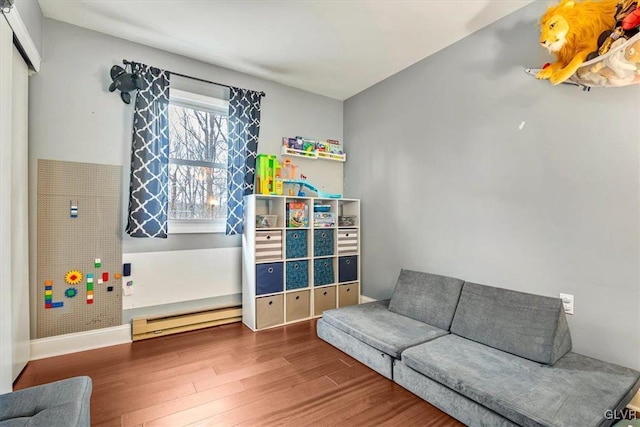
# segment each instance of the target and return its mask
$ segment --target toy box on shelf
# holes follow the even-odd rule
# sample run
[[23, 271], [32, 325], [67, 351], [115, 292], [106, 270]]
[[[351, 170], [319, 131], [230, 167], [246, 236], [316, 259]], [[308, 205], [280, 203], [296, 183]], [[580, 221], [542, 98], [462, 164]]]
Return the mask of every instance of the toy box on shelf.
[[319, 228], [328, 228], [335, 227], [335, 213], [331, 211], [331, 204], [319, 204], [315, 203], [314, 206], [314, 227]]
[[295, 228], [305, 227], [309, 227], [309, 217], [307, 204], [303, 201], [292, 201], [287, 203], [286, 210], [287, 226]]

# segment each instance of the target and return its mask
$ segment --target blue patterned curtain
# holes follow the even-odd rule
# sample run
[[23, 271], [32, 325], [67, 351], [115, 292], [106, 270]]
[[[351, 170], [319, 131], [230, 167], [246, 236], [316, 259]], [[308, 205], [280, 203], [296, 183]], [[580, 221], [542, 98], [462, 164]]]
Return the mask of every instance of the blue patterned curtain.
[[126, 232], [133, 237], [167, 237], [168, 178], [169, 130], [168, 114], [170, 77], [169, 72], [141, 64], [132, 64], [133, 71], [142, 77], [145, 87], [137, 92], [135, 105], [132, 138], [129, 210]]
[[231, 88], [229, 104], [228, 159], [228, 205], [226, 231], [227, 235], [239, 234], [243, 232], [243, 211], [244, 207], [243, 196], [253, 193], [260, 120], [261, 93], [245, 89]]

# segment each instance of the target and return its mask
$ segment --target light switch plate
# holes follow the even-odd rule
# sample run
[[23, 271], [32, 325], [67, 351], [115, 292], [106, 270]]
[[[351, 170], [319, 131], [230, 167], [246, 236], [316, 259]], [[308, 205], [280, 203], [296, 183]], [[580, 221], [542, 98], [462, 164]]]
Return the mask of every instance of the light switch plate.
[[574, 295], [561, 293], [560, 292], [559, 296], [563, 303], [565, 313], [568, 314], [573, 315], [574, 313]]

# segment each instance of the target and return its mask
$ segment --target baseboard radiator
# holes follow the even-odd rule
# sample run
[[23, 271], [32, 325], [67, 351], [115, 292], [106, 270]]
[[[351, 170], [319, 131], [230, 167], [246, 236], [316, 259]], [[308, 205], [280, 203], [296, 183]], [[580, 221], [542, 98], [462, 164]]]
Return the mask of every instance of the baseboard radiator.
[[135, 341], [162, 336], [237, 322], [242, 320], [242, 305], [235, 305], [226, 307], [189, 312], [185, 312], [168, 315], [134, 318], [132, 321], [132, 340]]

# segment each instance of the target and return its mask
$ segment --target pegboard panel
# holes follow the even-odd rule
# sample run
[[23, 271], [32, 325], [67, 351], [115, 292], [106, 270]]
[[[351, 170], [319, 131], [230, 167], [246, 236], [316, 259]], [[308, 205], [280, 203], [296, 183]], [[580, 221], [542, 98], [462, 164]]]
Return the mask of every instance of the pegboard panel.
[[122, 171], [120, 166], [44, 160], [38, 160], [37, 269], [37, 337], [40, 338], [121, 325], [122, 313], [122, 242], [121, 199]]

